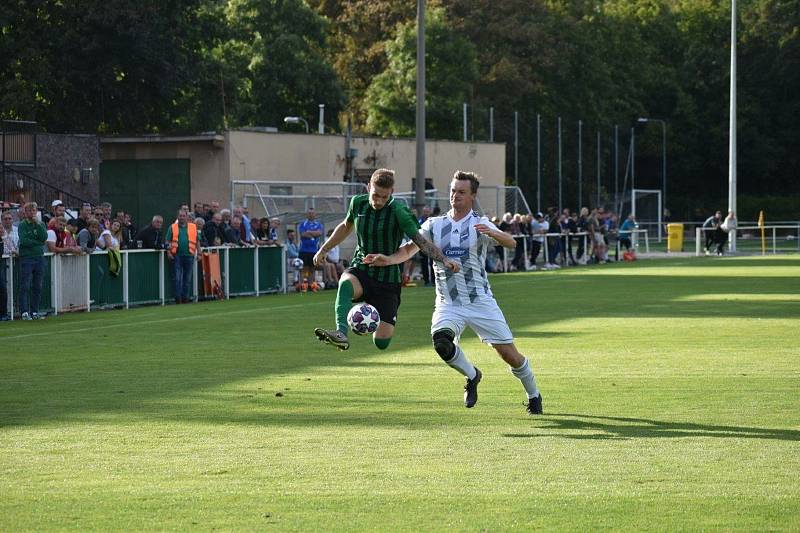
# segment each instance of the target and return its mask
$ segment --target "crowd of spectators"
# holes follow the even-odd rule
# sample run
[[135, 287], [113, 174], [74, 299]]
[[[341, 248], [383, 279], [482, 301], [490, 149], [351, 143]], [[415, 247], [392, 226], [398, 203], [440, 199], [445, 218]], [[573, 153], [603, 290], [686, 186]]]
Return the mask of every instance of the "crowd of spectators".
[[[513, 235], [518, 244], [511, 257], [506, 258], [504, 249], [498, 245], [487, 261], [487, 269], [492, 272], [514, 271], [543, 269], [547, 270], [576, 265], [600, 264], [619, 259], [621, 249], [630, 252], [633, 247], [632, 232], [639, 228], [632, 214], [620, 225], [618, 216], [610, 210], [584, 207], [578, 213], [567, 208], [560, 211], [555, 207], [532, 215], [505, 213], [501, 218], [495, 217], [491, 220], [500, 230]], [[609, 249], [615, 250], [613, 260], [609, 254]]]
[[[29, 203], [17, 212], [3, 211], [0, 229], [3, 254], [21, 258], [21, 292], [32, 294], [31, 300], [19, 298], [24, 307], [23, 318], [39, 319], [37, 283], [41, 289], [41, 272], [39, 261], [43, 253], [62, 254], [87, 254], [100, 251], [115, 252], [134, 249], [168, 250], [171, 258], [178, 255], [170, 230], [177, 223], [196, 228], [196, 243], [192, 243], [192, 251], [218, 246], [236, 247], [285, 246], [292, 283], [296, 288], [317, 286], [316, 279], [321, 278], [320, 288], [335, 288], [347, 264], [337, 247], [328, 254], [326, 263], [320, 268], [313, 266], [313, 256], [318, 251], [326, 233], [313, 208], [308, 209], [305, 220], [282, 233], [280, 217], [250, 217], [248, 209], [242, 206], [222, 210], [218, 201], [208, 203], [196, 202], [190, 211], [188, 204], [180, 205], [174, 222], [165, 226], [163, 215], [154, 215], [147, 225], [137, 228], [130, 213], [121, 210], [113, 211], [111, 203], [83, 204], [76, 214], [70, 213], [59, 199], [52, 202], [48, 211], [40, 210], [35, 203]], [[615, 250], [613, 260], [632, 257], [638, 224], [632, 214], [621, 222], [616, 214], [602, 208], [591, 209], [584, 207], [578, 212], [551, 208], [533, 215], [507, 213], [491, 220], [499, 229], [512, 235], [517, 242], [517, 248], [511, 253], [498, 246], [488, 255], [486, 269], [491, 272], [554, 269], [569, 266], [610, 262], [609, 250]], [[732, 211], [725, 219], [719, 210], [703, 223], [706, 253], [722, 255], [728, 232], [736, 227], [736, 219]], [[404, 266], [404, 282], [408, 284], [418, 267], [419, 276], [426, 286], [433, 283], [432, 265], [429, 258], [419, 254]], [[0, 320], [7, 320], [6, 299], [6, 277], [4, 271], [0, 276]], [[440, 213], [438, 208], [425, 207], [418, 217], [420, 223]], [[186, 276], [176, 271], [175, 278], [182, 281]]]

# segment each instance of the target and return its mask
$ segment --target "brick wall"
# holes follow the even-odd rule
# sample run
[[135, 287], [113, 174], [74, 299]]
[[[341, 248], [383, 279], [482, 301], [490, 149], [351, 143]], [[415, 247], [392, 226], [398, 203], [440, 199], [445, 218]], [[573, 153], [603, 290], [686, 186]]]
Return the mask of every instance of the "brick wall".
[[46, 134], [41, 132], [37, 137], [37, 167], [33, 169], [24, 169], [36, 178], [77, 197], [95, 203], [99, 201], [99, 181], [100, 151], [99, 138], [94, 135]]

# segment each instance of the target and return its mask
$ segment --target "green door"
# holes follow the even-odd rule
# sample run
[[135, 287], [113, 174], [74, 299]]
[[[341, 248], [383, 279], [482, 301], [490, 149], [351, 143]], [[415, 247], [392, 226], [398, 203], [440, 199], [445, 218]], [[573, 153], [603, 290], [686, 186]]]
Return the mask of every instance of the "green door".
[[190, 202], [191, 181], [190, 176], [190, 161], [186, 159], [150, 159], [146, 160], [110, 160], [102, 162], [100, 168], [100, 199], [111, 203], [115, 211], [121, 209], [132, 214], [136, 227], [142, 228], [148, 225], [155, 214], [163, 215], [165, 222], [165, 227], [175, 219], [176, 212], [181, 204]]

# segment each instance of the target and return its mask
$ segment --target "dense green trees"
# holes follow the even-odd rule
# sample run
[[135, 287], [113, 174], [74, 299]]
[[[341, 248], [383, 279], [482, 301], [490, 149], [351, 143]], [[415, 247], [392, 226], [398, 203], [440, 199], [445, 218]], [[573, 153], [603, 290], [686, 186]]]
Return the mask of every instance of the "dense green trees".
[[[0, 117], [37, 120], [46, 130], [123, 133], [191, 132], [247, 125], [279, 125], [286, 114], [315, 117], [318, 103], [327, 104], [329, 125], [351, 118], [357, 129], [374, 135], [414, 135], [415, 0], [177, 0], [173, 2], [105, 0], [9, 0], [0, 11]], [[535, 115], [542, 114], [545, 203], [554, 202], [556, 117], [563, 117], [565, 197], [576, 204], [577, 120], [584, 121], [584, 194], [594, 194], [595, 134], [601, 132], [603, 192], [612, 190], [610, 141], [613, 125], [621, 125], [623, 167], [630, 126], [637, 131], [637, 184], [656, 188], [660, 179], [661, 139], [658, 125], [636, 125], [639, 115], [667, 120], [671, 206], [682, 219], [700, 202], [720, 206], [727, 187], [728, 81], [730, 6], [729, 2], [675, 0], [428, 0], [428, 136], [460, 139], [462, 101], [470, 105], [470, 135], [479, 140], [488, 138], [488, 107], [495, 108], [495, 139], [509, 144], [508, 175], [512, 176], [513, 111], [520, 112], [520, 184], [529, 195], [535, 194]], [[800, 108], [800, 0], [739, 0], [739, 190], [742, 195], [797, 194], [796, 177], [800, 155], [796, 123]]]
[[[426, 133], [428, 138], [457, 138], [460, 129], [459, 118], [460, 105], [467, 100], [478, 77], [477, 59], [474, 45], [449, 25], [443, 9], [433, 9], [426, 15]], [[366, 92], [367, 121], [366, 129], [380, 135], [411, 136], [415, 135], [416, 81], [416, 44], [417, 38], [416, 23], [406, 23], [398, 26], [396, 38], [386, 46], [388, 64], [385, 70], [374, 77]]]

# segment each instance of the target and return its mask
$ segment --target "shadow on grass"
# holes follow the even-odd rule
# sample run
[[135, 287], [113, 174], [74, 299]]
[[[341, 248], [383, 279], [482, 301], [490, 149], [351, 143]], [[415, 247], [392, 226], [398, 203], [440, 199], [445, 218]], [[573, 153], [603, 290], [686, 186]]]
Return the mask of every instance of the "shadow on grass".
[[[548, 414], [536, 419], [546, 424], [541, 432], [533, 433], [512, 433], [502, 435], [509, 438], [525, 438], [556, 437], [583, 440], [626, 440], [640, 438], [676, 438], [699, 437], [800, 441], [800, 431], [794, 430], [698, 424], [694, 423], [667, 422], [649, 419], [599, 416], [563, 413]], [[591, 434], [560, 434], [559, 431], [591, 431]]]
[[540, 338], [565, 338], [583, 335], [581, 332], [568, 332], [546, 331], [517, 331], [513, 333], [515, 338], [530, 338], [535, 339]]
[[[404, 290], [398, 329], [390, 351], [416, 349], [430, 352], [429, 363], [363, 360], [380, 355], [368, 339], [354, 339], [351, 349], [343, 353], [318, 344], [312, 333], [314, 326], [331, 325], [334, 294], [330, 292], [312, 296], [284, 295], [184, 306], [56, 317], [40, 322], [0, 327], [0, 426], [26, 425], [104, 413], [136, 413], [143, 403], [186, 398], [199, 391], [213, 390], [243, 380], [268, 380], [279, 376], [326, 374], [325, 367], [376, 367], [375, 380], [391, 375], [391, 366], [437, 367], [442, 364], [431, 347], [429, 329], [434, 296], [429, 288]], [[522, 342], [550, 338], [569, 340], [576, 335], [593, 335], [585, 332], [553, 332], [548, 329], [551, 323], [589, 317], [601, 324], [605, 318], [755, 318], [800, 319], [800, 306], [794, 301], [759, 299], [758, 294], [800, 294], [800, 276], [765, 276], [763, 269], [778, 265], [800, 267], [800, 260], [730, 260], [729, 265], [759, 266], [744, 274], [721, 268], [713, 275], [684, 275], [696, 265], [727, 262], [702, 260], [685, 264], [662, 261], [644, 262], [638, 265], [609, 265], [558, 273], [526, 273], [491, 277], [492, 287], [511, 326]], [[638, 429], [653, 435], [701, 431], [646, 423]], [[631, 438], [637, 430], [609, 424], [599, 438]], [[716, 301], [690, 297], [733, 293], [754, 295], [745, 301]], [[674, 267], [676, 274], [653, 275], [645, 270], [654, 267]], [[630, 342], [646, 345], [649, 329]], [[607, 338], [602, 327], [597, 330], [598, 343]], [[221, 407], [214, 419], [225, 420], [226, 414]], [[676, 336], [692, 336], [693, 331], [676, 331]], [[164, 408], [180, 412], [182, 408], [167, 403]], [[718, 436], [725, 433], [717, 429], [708, 431]]]

